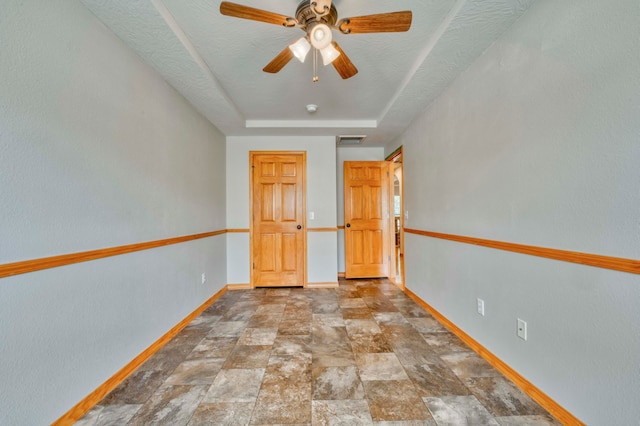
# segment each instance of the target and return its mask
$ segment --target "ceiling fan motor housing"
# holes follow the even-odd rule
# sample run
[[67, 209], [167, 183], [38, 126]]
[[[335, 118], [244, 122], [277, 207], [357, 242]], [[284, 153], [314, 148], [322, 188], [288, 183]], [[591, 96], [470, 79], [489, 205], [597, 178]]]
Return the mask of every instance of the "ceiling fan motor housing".
[[337, 10], [333, 4], [332, 4], [329, 12], [322, 16], [318, 17], [311, 7], [311, 2], [308, 0], [304, 0], [299, 3], [297, 8], [295, 17], [301, 27], [305, 32], [309, 32], [316, 25], [320, 23], [326, 24], [331, 28], [336, 24], [338, 16]]

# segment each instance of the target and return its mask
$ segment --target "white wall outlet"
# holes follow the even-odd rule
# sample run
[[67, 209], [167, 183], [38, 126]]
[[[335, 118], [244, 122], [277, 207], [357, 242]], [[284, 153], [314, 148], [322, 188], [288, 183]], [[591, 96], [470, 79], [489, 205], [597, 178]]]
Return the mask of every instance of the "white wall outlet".
[[518, 318], [517, 321], [517, 336], [526, 341], [527, 339], [527, 322], [523, 320]]
[[312, 211], [309, 214], [309, 218], [310, 220], [314, 220], [315, 218], [315, 213], [316, 212]]
[[477, 300], [477, 313], [483, 316], [485, 315], [485, 307], [484, 300], [479, 298]]
[[206, 281], [206, 275], [207, 274], [203, 273], [201, 275], [201, 281], [203, 285]]

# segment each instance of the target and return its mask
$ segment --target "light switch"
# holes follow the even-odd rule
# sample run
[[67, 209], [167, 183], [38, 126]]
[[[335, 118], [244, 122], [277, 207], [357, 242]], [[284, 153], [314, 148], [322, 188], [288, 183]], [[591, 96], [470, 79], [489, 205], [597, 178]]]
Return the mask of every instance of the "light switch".
[[310, 220], [314, 220], [315, 218], [315, 214], [312, 210], [309, 214], [309, 218]]

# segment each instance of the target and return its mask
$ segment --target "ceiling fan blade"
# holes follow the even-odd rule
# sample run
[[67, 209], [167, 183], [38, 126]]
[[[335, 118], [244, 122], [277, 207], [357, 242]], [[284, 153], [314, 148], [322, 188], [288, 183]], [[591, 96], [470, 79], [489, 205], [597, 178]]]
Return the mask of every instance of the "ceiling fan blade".
[[294, 55], [290, 48], [287, 46], [284, 50], [277, 55], [272, 61], [263, 68], [263, 72], [274, 73], [278, 73], [294, 56]]
[[334, 67], [339, 74], [343, 79], [347, 79], [353, 76], [358, 73], [358, 71], [346, 54], [336, 42], [332, 42], [333, 46], [341, 53], [332, 63]]
[[400, 11], [395, 12], [363, 16], [347, 18], [342, 19], [337, 25], [338, 29], [345, 34], [375, 33], [382, 32], [401, 32], [408, 31], [411, 25], [412, 19], [412, 11]]
[[224, 15], [228, 16], [257, 21], [290, 27], [294, 26], [297, 21], [293, 18], [259, 9], [230, 2], [224, 1], [220, 5], [220, 13]]

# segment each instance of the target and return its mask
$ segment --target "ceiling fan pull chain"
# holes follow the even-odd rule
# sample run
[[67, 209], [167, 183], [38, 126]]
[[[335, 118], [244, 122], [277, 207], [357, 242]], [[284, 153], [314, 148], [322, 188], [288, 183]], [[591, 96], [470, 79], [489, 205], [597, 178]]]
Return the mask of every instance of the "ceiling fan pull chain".
[[319, 81], [319, 78], [317, 74], [317, 54], [318, 50], [314, 48], [313, 59], [313, 69], [314, 73], [313, 80], [314, 83]]

